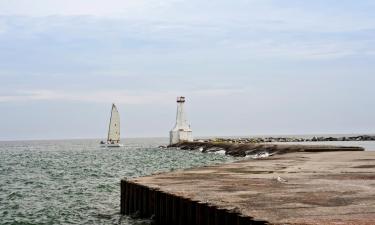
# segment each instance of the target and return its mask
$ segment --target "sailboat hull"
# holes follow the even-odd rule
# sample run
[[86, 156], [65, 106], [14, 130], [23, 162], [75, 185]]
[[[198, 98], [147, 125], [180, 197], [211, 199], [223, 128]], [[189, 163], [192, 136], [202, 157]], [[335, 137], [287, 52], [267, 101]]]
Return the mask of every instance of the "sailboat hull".
[[106, 144], [101, 144], [101, 147], [110, 147], [108, 148], [117, 147], [122, 147], [125, 145], [118, 143], [110, 144], [104, 143]]

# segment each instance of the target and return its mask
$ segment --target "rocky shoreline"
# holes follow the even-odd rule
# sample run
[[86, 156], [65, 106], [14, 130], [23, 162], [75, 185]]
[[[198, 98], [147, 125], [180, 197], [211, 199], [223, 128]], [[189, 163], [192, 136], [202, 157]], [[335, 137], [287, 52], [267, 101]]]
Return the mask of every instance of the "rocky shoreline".
[[293, 145], [283, 144], [281, 145], [273, 144], [243, 143], [215, 142], [184, 142], [167, 146], [173, 148], [178, 148], [182, 150], [199, 151], [205, 153], [212, 153], [229, 155], [237, 157], [261, 158], [265, 158], [269, 156], [280, 154], [292, 153], [297, 152], [325, 152], [348, 151], [364, 151], [364, 148], [360, 147], [329, 146], [321, 145]]
[[326, 137], [321, 136], [319, 137], [315, 136], [310, 138], [298, 137], [251, 137], [245, 138], [218, 138], [206, 139], [202, 139], [194, 140], [197, 142], [204, 142], [209, 143], [207, 142], [222, 143], [235, 143], [239, 144], [250, 143], [261, 143], [284, 142], [317, 142], [340, 141], [375, 141], [375, 136], [367, 135], [358, 135], [360, 136]]

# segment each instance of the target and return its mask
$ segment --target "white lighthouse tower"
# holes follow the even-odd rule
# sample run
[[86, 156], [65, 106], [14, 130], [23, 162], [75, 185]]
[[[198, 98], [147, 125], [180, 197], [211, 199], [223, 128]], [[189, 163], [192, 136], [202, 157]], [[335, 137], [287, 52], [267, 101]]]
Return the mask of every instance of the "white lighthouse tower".
[[192, 132], [191, 128], [186, 119], [184, 109], [185, 97], [178, 97], [177, 100], [177, 108], [176, 123], [174, 127], [170, 132], [170, 144], [173, 144], [186, 141], [188, 142], [193, 141]]

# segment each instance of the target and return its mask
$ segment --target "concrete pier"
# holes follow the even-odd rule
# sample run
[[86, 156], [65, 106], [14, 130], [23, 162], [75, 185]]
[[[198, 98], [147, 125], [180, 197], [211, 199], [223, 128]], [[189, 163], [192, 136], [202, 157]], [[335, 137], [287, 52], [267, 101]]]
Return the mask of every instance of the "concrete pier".
[[225, 164], [172, 172], [128, 180], [121, 180], [121, 214], [134, 214], [145, 218], [153, 216], [156, 224], [178, 225], [183, 224], [195, 225], [226, 224], [347, 224], [365, 225], [375, 224], [375, 152], [301, 152], [278, 155], [264, 159], [256, 160], [247, 160]]

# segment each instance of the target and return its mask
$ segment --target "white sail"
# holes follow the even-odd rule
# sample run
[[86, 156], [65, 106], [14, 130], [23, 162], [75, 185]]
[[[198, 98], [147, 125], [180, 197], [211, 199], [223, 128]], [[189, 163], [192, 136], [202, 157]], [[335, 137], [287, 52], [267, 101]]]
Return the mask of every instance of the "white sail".
[[120, 140], [120, 118], [119, 113], [115, 105], [116, 104], [112, 104], [111, 116], [109, 126], [108, 136], [107, 141], [110, 142], [119, 142]]

